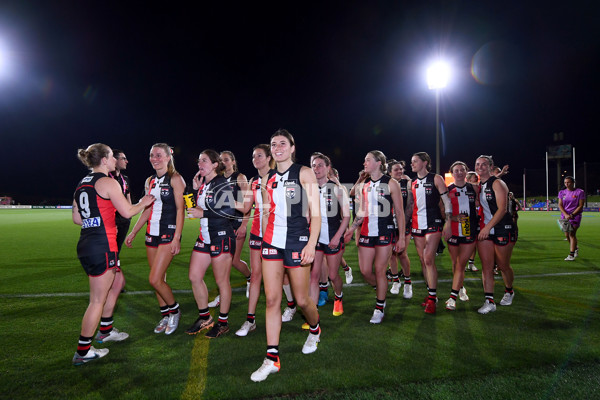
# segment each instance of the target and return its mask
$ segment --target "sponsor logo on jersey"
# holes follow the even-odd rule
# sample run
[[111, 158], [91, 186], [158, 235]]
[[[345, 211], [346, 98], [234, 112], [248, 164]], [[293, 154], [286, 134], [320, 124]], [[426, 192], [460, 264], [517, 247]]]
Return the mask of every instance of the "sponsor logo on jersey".
[[298, 252], [292, 252], [292, 258], [295, 259], [299, 259], [300, 257], [300, 253]]
[[308, 241], [308, 237], [306, 236], [300, 236], [299, 239], [299, 241], [307, 242]]
[[176, 225], [168, 225], [168, 229], [176, 229]]
[[267, 249], [269, 250], [268, 253], [270, 255], [277, 255], [278, 253], [277, 249]]
[[205, 246], [204, 242], [200, 241], [196, 241], [196, 245], [195, 246], [199, 248], [204, 248]]
[[101, 218], [99, 217], [95, 217], [91, 218], [87, 218], [82, 220], [82, 229], [97, 227], [101, 226]]
[[109, 267], [114, 267], [115, 265], [115, 260], [110, 260], [109, 263]]
[[218, 236], [221, 236], [226, 235], [226, 231], [218, 231]]
[[366, 238], [361, 237], [360, 239], [359, 237], [359, 243], [363, 243], [368, 242], [368, 239]]
[[297, 184], [296, 180], [285, 180], [284, 182], [284, 186], [286, 186], [297, 185]]
[[508, 230], [512, 229], [512, 225], [505, 225], [504, 228]]
[[217, 250], [217, 246], [212, 245], [210, 248], [210, 250], [214, 252], [215, 251]]
[[268, 250], [270, 250], [265, 248], [263, 249], [262, 250], [262, 254], [264, 255], [268, 255]]
[[148, 235], [145, 239], [146, 242], [148, 243], [152, 242], [152, 238], [149, 236]]
[[90, 176], [88, 177], [83, 178], [81, 182], [84, 183], [90, 182], [90, 181], [94, 178]]
[[393, 225], [387, 225], [387, 229], [393, 229], [396, 227]]

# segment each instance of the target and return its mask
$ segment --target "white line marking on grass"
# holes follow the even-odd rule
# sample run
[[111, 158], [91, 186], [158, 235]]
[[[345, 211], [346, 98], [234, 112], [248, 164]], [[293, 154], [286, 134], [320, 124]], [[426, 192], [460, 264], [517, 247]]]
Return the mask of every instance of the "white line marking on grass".
[[[74, 293], [50, 293], [28, 294], [0, 294], [0, 298], [39, 298], [62, 297], [85, 297], [89, 296], [89, 292], [78, 292]], [[515, 280], [521, 278], [525, 279], [529, 278], [550, 277], [589, 275], [600, 274], [600, 271], [582, 271], [578, 272], [549, 273], [543, 274], [515, 275]], [[121, 295], [150, 295], [156, 293], [153, 291], [127, 291]], [[350, 284], [344, 284], [343, 287], [356, 287], [367, 286], [367, 283], [354, 283]], [[232, 292], [241, 292], [246, 290], [246, 286], [245, 283], [242, 287], [232, 288]], [[192, 290], [173, 290], [173, 293], [192, 294]], [[465, 277], [464, 281], [481, 281], [481, 277], [467, 278]], [[452, 282], [452, 279], [441, 279], [437, 281], [446, 283]], [[424, 280], [410, 280], [414, 283], [424, 283]], [[500, 281], [502, 280], [501, 275], [495, 276], [495, 280]]]

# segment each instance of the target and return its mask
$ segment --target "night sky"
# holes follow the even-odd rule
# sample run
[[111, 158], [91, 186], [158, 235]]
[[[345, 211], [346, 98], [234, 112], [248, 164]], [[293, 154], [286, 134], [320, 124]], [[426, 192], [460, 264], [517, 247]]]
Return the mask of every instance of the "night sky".
[[449, 86], [441, 93], [441, 119], [443, 124], [442, 171], [455, 160], [463, 160], [472, 167], [478, 154], [492, 154], [498, 163], [512, 166], [506, 180], [517, 193], [524, 168], [543, 170], [545, 152], [555, 132], [565, 132], [565, 142], [577, 147], [577, 161], [597, 162], [599, 141], [597, 128], [600, 48], [600, 5], [596, 2], [476, 2], [472, 1], [370, 2], [283, 2], [269, 6], [257, 2], [217, 5], [168, 3], [127, 5], [120, 3], [2, 1], [0, 5], [0, 48], [4, 67], [0, 73], [0, 135], [6, 170], [0, 181], [0, 195], [7, 195], [24, 204], [70, 204], [75, 185], [87, 171], [76, 157], [77, 149], [99, 141], [124, 150], [130, 162], [128, 170], [136, 197], [142, 191], [144, 179], [153, 173], [147, 157], [152, 143], [164, 141], [175, 147], [175, 165], [189, 184], [197, 169], [195, 160], [203, 149], [230, 150], [236, 154], [241, 171], [250, 177], [256, 173], [249, 160], [253, 145], [267, 142], [274, 131], [285, 127], [296, 137], [298, 161], [306, 165], [313, 150], [330, 155], [344, 182], [354, 182], [367, 150], [380, 149], [390, 158], [409, 160], [413, 152], [424, 151], [435, 157], [435, 95], [426, 86], [425, 69], [439, 54], [452, 65], [453, 73]]

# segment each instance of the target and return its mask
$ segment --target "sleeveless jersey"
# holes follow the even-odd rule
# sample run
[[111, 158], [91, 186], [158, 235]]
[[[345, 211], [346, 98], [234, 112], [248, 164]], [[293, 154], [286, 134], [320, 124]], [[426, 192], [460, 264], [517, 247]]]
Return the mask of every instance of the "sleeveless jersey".
[[115, 208], [110, 199], [106, 199], [100, 196], [96, 191], [95, 184], [99, 179], [108, 176], [102, 173], [91, 173], [80, 181], [74, 195], [74, 199], [76, 203], [82, 220], [82, 224], [80, 236], [77, 246], [78, 257], [88, 256], [110, 252], [118, 252], [116, 239], [117, 231], [115, 220]]
[[334, 181], [328, 180], [323, 187], [319, 187], [321, 223], [320, 233], [318, 242], [327, 245], [340, 228], [342, 217], [341, 209], [336, 192], [336, 185]]
[[173, 188], [171, 185], [171, 178], [167, 172], [161, 178], [156, 175], [151, 176], [148, 189], [147, 194], [152, 194], [155, 198], [147, 225], [147, 235], [160, 236], [166, 232], [176, 229], [176, 218], [177, 212]]
[[[242, 203], [243, 200], [238, 198], [240, 195], [241, 189], [237, 181], [238, 176], [240, 175], [240, 171], [235, 171], [228, 177], [224, 179], [232, 185], [234, 198]], [[237, 226], [239, 227], [243, 221], [243, 213], [236, 210], [235, 213], [236, 217], [235, 221], [238, 225]]]
[[464, 215], [468, 217], [464, 222], [461, 222], [450, 220], [452, 236], [463, 237], [469, 237], [475, 235], [477, 231], [476, 229], [477, 225], [476, 192], [474, 188], [470, 183], [466, 183], [464, 187], [460, 187], [453, 183], [448, 187], [448, 194], [452, 207], [452, 216]]
[[[480, 211], [482, 218], [480, 218], [480, 227], [483, 228], [493, 217], [498, 210], [496, 195], [493, 189], [493, 184], [498, 178], [491, 176], [486, 182], [481, 184], [480, 203], [481, 204]], [[507, 193], [506, 204], [506, 213], [502, 218], [495, 226], [499, 226], [504, 225], [504, 229], [512, 229], [512, 218], [508, 209], [509, 200]], [[490, 230], [490, 235], [494, 235], [495, 231], [494, 227]]]
[[[118, 182], [120, 186], [124, 196], [127, 198], [128, 194], [130, 194], [130, 182], [128, 176], [122, 174], [116, 175], [113, 173], [109, 173], [109, 176], [114, 179]], [[123, 219], [130, 220], [130, 218], [125, 218], [120, 215], [117, 210], [116, 215], [117, 220], [119, 219]]]
[[395, 228], [393, 217], [393, 204], [390, 192], [389, 183], [392, 178], [387, 175], [383, 175], [379, 180], [374, 181], [370, 178], [365, 182], [362, 188], [362, 202], [361, 206], [364, 213], [364, 217], [360, 233], [363, 236], [374, 236], [387, 235], [393, 232]]
[[429, 173], [423, 178], [415, 178], [412, 183], [413, 204], [412, 217], [412, 228], [416, 230], [424, 230], [443, 224], [440, 208], [440, 194], [434, 182], [435, 173]]
[[300, 182], [300, 173], [302, 166], [298, 164], [293, 164], [285, 172], [281, 173], [277, 171], [273, 171], [267, 179], [266, 186], [270, 204], [270, 211], [263, 241], [272, 246], [277, 248], [284, 249], [288, 248], [288, 245], [298, 247], [299, 242], [308, 242], [309, 233], [308, 210], [307, 200], [305, 191]]
[[[254, 202], [254, 213], [252, 221], [251, 234], [256, 236], [262, 239], [262, 227], [263, 205], [263, 201], [261, 189], [262, 181], [262, 177], [258, 174], [251, 179], [250, 186], [253, 194]], [[269, 177], [275, 171], [270, 170], [266, 177]]]
[[232, 224], [235, 220], [236, 216], [235, 211], [235, 202], [232, 184], [227, 179], [222, 176], [216, 176], [210, 182], [202, 184], [198, 191], [197, 200], [197, 205], [204, 210], [204, 215], [200, 220], [200, 240], [207, 244], [215, 243], [220, 239], [234, 236], [234, 229]]

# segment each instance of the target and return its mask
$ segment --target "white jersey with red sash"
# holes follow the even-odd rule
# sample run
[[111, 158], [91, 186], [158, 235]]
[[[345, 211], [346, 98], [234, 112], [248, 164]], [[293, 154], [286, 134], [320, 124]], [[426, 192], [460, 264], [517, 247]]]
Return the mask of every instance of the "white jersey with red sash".
[[298, 164], [293, 164], [284, 173], [273, 171], [266, 182], [266, 189], [269, 199], [269, 215], [263, 241], [272, 246], [281, 249], [296, 247], [301, 243], [307, 243], [309, 236], [308, 205], [305, 191], [300, 182], [300, 173], [302, 166]]
[[477, 225], [476, 192], [474, 188], [470, 183], [466, 183], [462, 188], [453, 183], [448, 188], [449, 191], [448, 196], [451, 202], [453, 216], [463, 215], [468, 217], [462, 222], [451, 220], [451, 228], [452, 236], [463, 237], [469, 237], [475, 234]]
[[379, 180], [374, 181], [369, 178], [364, 184], [361, 191], [362, 197], [360, 205], [364, 213], [364, 217], [361, 228], [360, 235], [373, 237], [383, 235], [387, 235], [393, 233], [395, 229], [393, 217], [393, 204], [390, 192], [389, 182], [391, 178], [387, 175], [383, 175]]
[[431, 228], [440, 226], [442, 223], [442, 218], [440, 208], [440, 194], [434, 182], [435, 173], [428, 173], [425, 177], [421, 178], [417, 177], [412, 181], [413, 204], [412, 223], [413, 230], [427, 230]]

